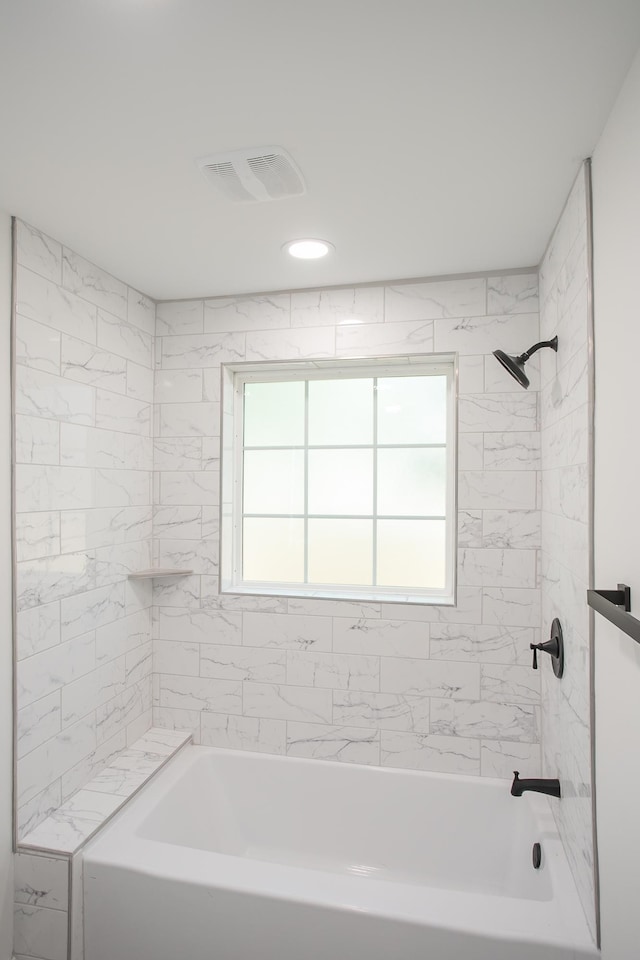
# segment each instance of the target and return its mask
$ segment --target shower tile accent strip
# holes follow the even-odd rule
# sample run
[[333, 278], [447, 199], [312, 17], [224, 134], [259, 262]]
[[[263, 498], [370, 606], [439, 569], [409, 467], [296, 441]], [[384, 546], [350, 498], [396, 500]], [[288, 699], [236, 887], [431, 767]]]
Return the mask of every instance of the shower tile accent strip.
[[542, 550], [542, 637], [547, 640], [553, 618], [561, 619], [565, 648], [565, 675], [559, 683], [549, 669], [542, 669], [543, 713], [543, 775], [560, 778], [563, 800], [554, 809], [558, 827], [591, 930], [595, 937], [594, 862], [592, 826], [589, 615], [585, 597], [589, 582], [590, 523], [589, 506], [590, 469], [589, 460], [590, 399], [589, 394], [589, 280], [586, 175], [584, 167], [577, 177], [540, 268], [541, 310], [541, 335], [544, 340], [558, 334], [559, 352], [541, 351]]
[[[155, 482], [153, 566], [190, 567], [194, 575], [171, 582], [156, 582], [153, 587], [154, 725], [192, 730], [196, 743], [294, 756], [507, 778], [516, 767], [531, 776], [540, 775], [540, 673], [531, 673], [529, 644], [539, 639], [540, 456], [538, 356], [530, 361], [531, 390], [520, 389], [491, 355], [497, 347], [519, 354], [539, 339], [537, 273], [525, 270], [517, 274], [179, 302], [157, 303], [154, 458]], [[220, 363], [230, 361], [415, 354], [456, 351], [459, 358], [459, 483], [458, 594], [456, 607], [223, 595], [218, 594], [219, 435]]]
[[191, 734], [152, 728], [53, 814], [22, 841], [14, 858], [14, 943], [16, 960], [23, 956], [33, 960], [83, 960], [82, 847], [112, 815], [184, 746], [191, 741]]

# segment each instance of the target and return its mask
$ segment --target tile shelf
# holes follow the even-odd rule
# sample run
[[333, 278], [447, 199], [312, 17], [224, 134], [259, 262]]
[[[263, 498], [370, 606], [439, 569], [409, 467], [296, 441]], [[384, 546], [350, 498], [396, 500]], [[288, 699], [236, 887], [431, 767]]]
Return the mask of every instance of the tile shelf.
[[171, 568], [151, 568], [135, 572], [128, 574], [128, 579], [151, 579], [177, 577], [185, 577], [193, 574], [193, 569]]

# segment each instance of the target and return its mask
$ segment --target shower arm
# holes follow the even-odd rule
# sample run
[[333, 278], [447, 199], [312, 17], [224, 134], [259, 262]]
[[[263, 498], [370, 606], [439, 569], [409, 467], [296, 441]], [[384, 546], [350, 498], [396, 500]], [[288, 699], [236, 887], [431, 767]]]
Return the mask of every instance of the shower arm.
[[517, 357], [517, 362], [524, 364], [535, 353], [542, 348], [549, 347], [557, 352], [558, 346], [558, 337], [556, 336], [551, 340], [538, 342], [521, 355]]

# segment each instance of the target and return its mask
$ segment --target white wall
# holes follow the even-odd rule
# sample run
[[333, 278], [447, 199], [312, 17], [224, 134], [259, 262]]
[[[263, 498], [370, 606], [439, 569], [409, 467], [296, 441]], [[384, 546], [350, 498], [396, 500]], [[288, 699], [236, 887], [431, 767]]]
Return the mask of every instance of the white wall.
[[[633, 613], [640, 618], [640, 468], [638, 366], [640, 359], [640, 303], [638, 292], [640, 253], [640, 53], [633, 65], [593, 156], [596, 401], [595, 477], [595, 587], [613, 589], [619, 581], [631, 585]], [[601, 890], [602, 947], [605, 960], [629, 960], [638, 956], [640, 940], [638, 893], [640, 886], [640, 831], [638, 821], [640, 794], [640, 647], [596, 614], [595, 644], [597, 812]]]
[[12, 659], [10, 526], [11, 520], [10, 436], [11, 424], [10, 367], [11, 223], [10, 216], [0, 210], [0, 448], [3, 452], [0, 462], [0, 960], [11, 958], [13, 938], [12, 931], [13, 887], [12, 864], [12, 733], [13, 729], [12, 708]]

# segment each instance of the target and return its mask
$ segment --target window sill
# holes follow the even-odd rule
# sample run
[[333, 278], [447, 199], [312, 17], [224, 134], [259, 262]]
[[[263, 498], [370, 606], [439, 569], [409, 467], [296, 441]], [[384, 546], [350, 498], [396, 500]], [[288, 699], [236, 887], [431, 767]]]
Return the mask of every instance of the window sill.
[[451, 594], [435, 595], [431, 594], [387, 592], [373, 588], [351, 589], [343, 591], [330, 585], [323, 589], [296, 588], [290, 585], [279, 585], [271, 587], [267, 584], [243, 584], [233, 585], [221, 585], [220, 591], [221, 595], [297, 598], [353, 602], [376, 602], [451, 607], [456, 605], [455, 593]]

